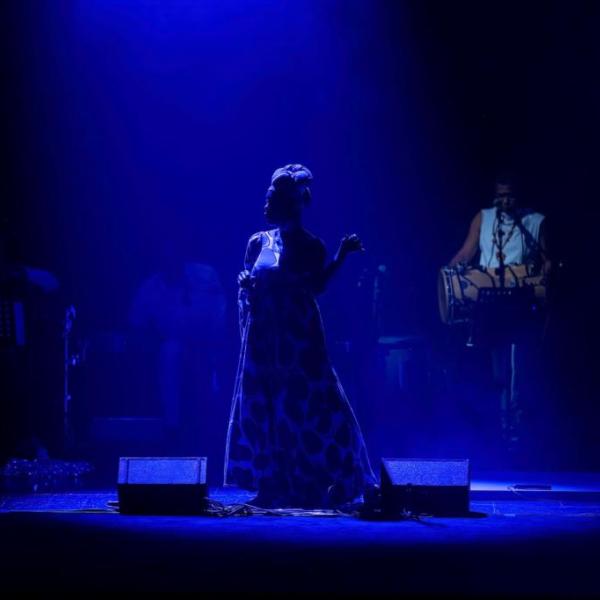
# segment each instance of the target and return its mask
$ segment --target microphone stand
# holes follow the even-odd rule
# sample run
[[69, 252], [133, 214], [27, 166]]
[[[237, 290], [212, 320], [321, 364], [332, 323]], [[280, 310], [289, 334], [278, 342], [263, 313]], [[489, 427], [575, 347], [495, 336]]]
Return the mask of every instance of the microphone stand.
[[497, 269], [497, 273], [499, 277], [500, 284], [500, 288], [505, 288], [505, 274], [504, 251], [503, 253], [504, 245], [503, 238], [505, 234], [501, 226], [502, 224], [502, 210], [499, 206], [496, 210], [496, 217], [498, 225], [497, 231], [498, 247], [498, 259], [499, 265]]
[[536, 258], [534, 265], [534, 267], [537, 271], [541, 269], [541, 265], [546, 259], [546, 253], [541, 246], [540, 242], [534, 238], [530, 231], [526, 229], [522, 221], [521, 216], [518, 211], [515, 211], [513, 217], [515, 221], [515, 224], [525, 240], [530, 250], [532, 250]]
[[68, 451], [73, 447], [72, 407], [71, 405], [72, 399], [70, 385], [70, 372], [71, 368], [79, 363], [81, 357], [71, 352], [71, 335], [74, 322], [76, 318], [76, 308], [72, 305], [65, 310], [65, 318], [63, 324], [63, 355], [64, 359], [63, 364], [63, 433], [64, 449]]

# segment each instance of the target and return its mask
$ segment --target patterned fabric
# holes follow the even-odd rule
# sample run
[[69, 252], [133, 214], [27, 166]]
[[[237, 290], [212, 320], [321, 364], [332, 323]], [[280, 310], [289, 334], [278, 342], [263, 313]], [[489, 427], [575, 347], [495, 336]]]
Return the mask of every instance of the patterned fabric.
[[242, 344], [228, 433], [225, 467], [225, 483], [259, 491], [259, 496], [272, 506], [327, 507], [351, 501], [361, 495], [366, 487], [375, 483], [360, 428], [327, 354], [321, 316], [314, 296], [324, 287], [325, 247], [321, 241], [304, 230], [282, 234], [277, 229], [255, 234], [249, 239], [244, 266], [253, 276], [253, 286], [249, 289], [240, 288], [239, 299]]

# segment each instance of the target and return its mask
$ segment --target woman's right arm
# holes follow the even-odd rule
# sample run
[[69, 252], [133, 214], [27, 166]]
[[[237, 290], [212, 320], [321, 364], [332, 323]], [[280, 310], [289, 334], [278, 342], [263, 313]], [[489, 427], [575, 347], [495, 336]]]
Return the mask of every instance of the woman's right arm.
[[363, 252], [364, 248], [360, 239], [356, 234], [351, 234], [343, 236], [337, 251], [333, 259], [327, 264], [325, 264], [325, 252], [322, 256], [322, 265], [316, 276], [313, 279], [313, 291], [318, 294], [325, 290], [329, 282], [345, 261], [348, 255], [354, 252]]

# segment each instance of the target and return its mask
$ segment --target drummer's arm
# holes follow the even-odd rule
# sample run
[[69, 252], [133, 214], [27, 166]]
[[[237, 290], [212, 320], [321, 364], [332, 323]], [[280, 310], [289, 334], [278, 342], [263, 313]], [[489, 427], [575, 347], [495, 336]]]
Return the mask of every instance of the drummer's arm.
[[546, 219], [544, 218], [540, 224], [539, 237], [539, 242], [541, 257], [542, 271], [543, 275], [548, 276], [550, 273], [552, 266], [552, 262], [550, 256], [548, 245], [548, 236], [547, 232]]
[[449, 264], [449, 266], [455, 266], [460, 263], [467, 263], [471, 261], [475, 255], [478, 249], [481, 224], [481, 212], [479, 212], [473, 219], [470, 226], [468, 234], [463, 245], [456, 255], [452, 259]]

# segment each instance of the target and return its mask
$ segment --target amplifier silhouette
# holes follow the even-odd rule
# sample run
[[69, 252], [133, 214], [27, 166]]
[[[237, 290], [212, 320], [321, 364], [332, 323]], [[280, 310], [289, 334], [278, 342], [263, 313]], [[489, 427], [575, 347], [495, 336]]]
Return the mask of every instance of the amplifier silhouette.
[[392, 515], [411, 514], [427, 514], [437, 516], [457, 516], [469, 514], [470, 468], [468, 459], [410, 459], [382, 458], [381, 475], [382, 510], [384, 514]]
[[120, 457], [119, 462], [119, 470], [117, 487], [120, 513], [124, 514], [167, 515], [180, 515], [201, 514], [206, 507], [208, 494], [206, 479], [207, 457]]

